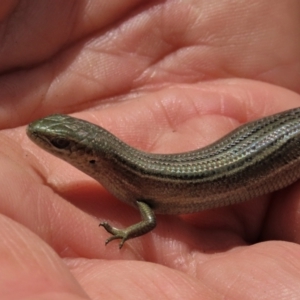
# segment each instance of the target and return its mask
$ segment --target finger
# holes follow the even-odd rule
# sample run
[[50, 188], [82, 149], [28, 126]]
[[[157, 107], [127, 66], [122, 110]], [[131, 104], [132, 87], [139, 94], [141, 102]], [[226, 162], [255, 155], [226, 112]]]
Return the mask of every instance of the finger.
[[[62, 49], [58, 47], [58, 52], [45, 58], [42, 63], [22, 72], [13, 72], [3, 77], [0, 83], [2, 87], [0, 98], [5, 101], [6, 109], [0, 117], [1, 122], [17, 125], [27, 122], [33, 116], [38, 117], [58, 111], [74, 112], [83, 108], [97, 106], [100, 100], [113, 98], [126, 99], [131, 92], [149, 87], [157, 89], [163, 84], [190, 83], [222, 78], [247, 78], [266, 81], [298, 91], [297, 73], [299, 46], [299, 18], [293, 13], [300, 3], [294, 0], [294, 5], [287, 6], [283, 1], [271, 7], [267, 1], [255, 5], [238, 2], [217, 1], [214, 6], [204, 1], [190, 1], [191, 5], [179, 1], [163, 2], [155, 9], [149, 10], [147, 5], [141, 5], [137, 13], [119, 15], [118, 22], [114, 23], [117, 13], [111, 13], [113, 26], [104, 28], [97, 25], [94, 32], [73, 42], [70, 46]], [[278, 18], [282, 18], [285, 25], [285, 31], [289, 34], [281, 34], [276, 23]], [[60, 39], [68, 44], [69, 40], [64, 36]], [[18, 90], [18, 97], [16, 98], [12, 90]], [[30, 47], [30, 43], [24, 42], [25, 48]], [[232, 8], [240, 13], [232, 14]], [[276, 55], [270, 56], [275, 48]], [[268, 10], [268, 18], [263, 14]], [[65, 27], [60, 25], [59, 30]]]

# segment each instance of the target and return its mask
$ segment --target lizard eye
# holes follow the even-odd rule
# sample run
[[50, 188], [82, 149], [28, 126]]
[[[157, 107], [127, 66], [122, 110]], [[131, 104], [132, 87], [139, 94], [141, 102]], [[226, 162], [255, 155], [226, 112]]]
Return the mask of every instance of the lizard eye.
[[68, 140], [60, 138], [56, 138], [58, 139], [53, 139], [51, 142], [53, 146], [59, 149], [63, 149], [69, 146], [70, 142]]

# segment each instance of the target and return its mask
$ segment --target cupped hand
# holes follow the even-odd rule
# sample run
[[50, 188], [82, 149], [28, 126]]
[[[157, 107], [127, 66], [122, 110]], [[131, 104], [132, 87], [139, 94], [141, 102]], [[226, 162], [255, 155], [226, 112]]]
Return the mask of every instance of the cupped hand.
[[298, 183], [276, 193], [233, 206], [182, 216], [157, 216], [158, 227], [146, 236], [128, 241], [120, 251], [116, 240], [105, 247], [104, 242], [108, 235], [99, 225], [100, 221], [107, 221], [118, 227], [125, 227], [139, 220], [139, 212], [111, 196], [94, 180], [35, 146], [25, 135], [25, 125], [38, 118], [54, 113], [67, 113], [103, 126], [130, 145], [149, 152], [168, 153], [187, 151], [207, 145], [245, 122], [287, 109], [299, 106], [300, 36], [300, 1], [292, 0], [273, 3], [266, 1], [161, 1], [19, 1], [5, 0], [1, 5], [0, 99], [1, 152], [0, 253], [2, 276], [0, 284], [0, 298], [11, 299], [128, 299], [174, 299], [178, 298], [191, 299], [270, 299], [297, 298], [300, 294], [298, 283], [300, 278], [299, 223], [300, 188]]

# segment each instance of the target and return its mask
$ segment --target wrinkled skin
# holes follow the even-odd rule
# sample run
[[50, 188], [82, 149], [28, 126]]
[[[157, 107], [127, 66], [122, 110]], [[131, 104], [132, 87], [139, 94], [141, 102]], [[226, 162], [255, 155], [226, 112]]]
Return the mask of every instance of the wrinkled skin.
[[300, 187], [299, 182], [279, 192], [233, 206], [185, 216], [157, 216], [157, 229], [142, 237], [128, 241], [120, 252], [117, 240], [104, 247], [109, 234], [97, 224], [105, 220], [118, 227], [125, 227], [140, 219], [138, 212], [109, 195], [98, 183], [34, 145], [25, 135], [25, 125], [38, 118], [54, 113], [67, 113], [103, 126], [131, 145], [149, 152], [166, 153], [186, 151], [204, 146], [245, 122], [300, 105], [299, 86], [300, 62], [300, 2], [296, 0], [271, 2], [267, 0], [253, 1], [230, 0], [206, 1], [198, 0], [176, 1], [99, 0], [89, 1], [30, 1], [2, 0], [0, 10], [1, 25], [0, 86], [1, 165], [0, 238], [1, 272], [0, 299], [111, 299], [262, 299], [300, 298], [300, 229]]

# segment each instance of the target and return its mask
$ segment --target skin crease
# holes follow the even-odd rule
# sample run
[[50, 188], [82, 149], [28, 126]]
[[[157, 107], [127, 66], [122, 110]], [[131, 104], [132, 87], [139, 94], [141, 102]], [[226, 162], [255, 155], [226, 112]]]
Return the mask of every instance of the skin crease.
[[0, 109], [1, 142], [0, 257], [3, 277], [0, 282], [0, 298], [7, 299], [73, 299], [142, 299], [196, 299], [295, 299], [300, 297], [300, 230], [300, 187], [299, 182], [281, 191], [234, 206], [183, 216], [157, 216], [158, 227], [146, 236], [128, 241], [120, 252], [117, 240], [105, 247], [104, 242], [108, 235], [98, 224], [105, 220], [118, 227], [125, 227], [140, 219], [137, 211], [110, 196], [98, 183], [34, 145], [25, 135], [25, 125], [38, 118], [54, 113], [67, 113], [105, 127], [130, 145], [146, 151], [160, 153], [182, 152], [204, 146], [245, 122], [300, 105], [299, 86], [300, 60], [300, 2], [296, 0], [274, 2], [271, 6], [269, 0], [249, 1], [123, 1], [6, 1], [1, 4]]

